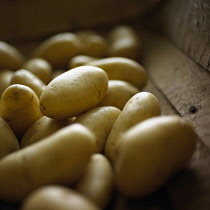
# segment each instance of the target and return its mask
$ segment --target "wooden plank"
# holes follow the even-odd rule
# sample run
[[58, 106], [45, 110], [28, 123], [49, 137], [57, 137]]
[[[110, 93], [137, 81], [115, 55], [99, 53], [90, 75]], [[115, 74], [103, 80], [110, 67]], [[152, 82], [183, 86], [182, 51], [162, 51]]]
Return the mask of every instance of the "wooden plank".
[[204, 69], [199, 66], [182, 53], [174, 46], [158, 34], [146, 32], [142, 32], [141, 35], [144, 45], [144, 51], [142, 56], [144, 65], [151, 77], [153, 79], [157, 86], [176, 109], [180, 115], [192, 122], [195, 128], [198, 135], [204, 143], [210, 148], [210, 131], [209, 127], [210, 123], [210, 73]]

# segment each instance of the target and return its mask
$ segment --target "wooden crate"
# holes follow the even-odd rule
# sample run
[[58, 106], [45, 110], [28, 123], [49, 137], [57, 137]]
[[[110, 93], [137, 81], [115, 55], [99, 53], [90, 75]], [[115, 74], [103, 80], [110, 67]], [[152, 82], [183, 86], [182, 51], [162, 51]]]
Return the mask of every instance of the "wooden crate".
[[[169, 0], [160, 2], [157, 6], [148, 12], [147, 15], [141, 10], [139, 1], [130, 1], [130, 8], [136, 8], [130, 13], [131, 10], [126, 7], [125, 0], [122, 4], [122, 11], [116, 12], [114, 16], [105, 18], [97, 12], [99, 19], [90, 20], [84, 23], [77, 20], [73, 25], [66, 21], [75, 20], [70, 14], [62, 25], [62, 17], [58, 18], [57, 22], [52, 23], [46, 16], [43, 20], [40, 16], [37, 21], [44, 21], [38, 26], [39, 30], [35, 32], [35, 28], [30, 31], [26, 30], [27, 27], [19, 20], [18, 24], [26, 27], [24, 31], [19, 31], [17, 26], [1, 36], [15, 44], [19, 49], [24, 45], [23, 51], [27, 52], [37, 44], [37, 40], [59, 31], [73, 30], [78, 28], [107, 26], [105, 27], [109, 29], [111, 21], [115, 24], [122, 23], [127, 23], [136, 28], [142, 41], [143, 49], [141, 61], [145, 67], [149, 75], [150, 81], [144, 90], [148, 91], [156, 95], [160, 102], [163, 114], [176, 114], [192, 122], [198, 135], [198, 141], [197, 148], [189, 165], [157, 192], [147, 198], [130, 200], [120, 195], [116, 195], [111, 206], [107, 209], [118, 210], [138, 210], [142, 209], [149, 210], [210, 210], [210, 99], [210, 2], [207, 0]], [[19, 209], [16, 205], [2, 203], [1, 210]], [[13, 1], [7, 1], [7, 4], [2, 1], [0, 6], [13, 6], [12, 10], [16, 8]], [[106, 8], [114, 5], [117, 1], [113, 4], [107, 1]], [[43, 2], [43, 14], [48, 7]], [[36, 15], [30, 18], [31, 22], [36, 21]], [[18, 30], [17, 37], [10, 32]], [[25, 8], [30, 7], [26, 2]], [[96, 4], [99, 9], [103, 6]], [[121, 13], [123, 20], [119, 19]], [[113, 14], [112, 10], [107, 14]], [[49, 16], [50, 19], [56, 16]], [[50, 2], [56, 4], [54, 0]], [[60, 1], [63, 5], [65, 1]], [[28, 11], [25, 15], [29, 15]]]

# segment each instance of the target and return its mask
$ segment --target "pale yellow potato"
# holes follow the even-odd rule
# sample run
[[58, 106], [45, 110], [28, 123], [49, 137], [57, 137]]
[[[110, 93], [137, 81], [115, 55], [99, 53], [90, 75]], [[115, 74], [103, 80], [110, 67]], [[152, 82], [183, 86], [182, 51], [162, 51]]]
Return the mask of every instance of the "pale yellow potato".
[[55, 184], [72, 185], [79, 179], [86, 167], [92, 154], [95, 152], [95, 135], [87, 128], [79, 124], [73, 124], [61, 129], [55, 133], [41, 141], [37, 143], [6, 156], [0, 162], [0, 200], [3, 200], [11, 202], [20, 202], [34, 190], [42, 186], [50, 184]]
[[123, 109], [114, 124], [111, 130], [105, 145], [105, 154], [112, 162], [115, 158], [116, 152], [116, 146], [119, 140], [121, 135], [130, 128], [136, 124], [148, 118], [149, 118], [160, 115], [161, 114], [160, 105], [158, 100], [152, 93], [146, 92], [142, 92], [135, 94], [125, 105]]
[[114, 173], [111, 165], [109, 161], [104, 155], [100, 154], [93, 154], [82, 177], [79, 181], [75, 186], [74, 189], [77, 189], [76, 190], [90, 199], [95, 203], [102, 209], [105, 209], [108, 205], [113, 195], [114, 183]]
[[8, 87], [3, 93], [1, 98], [0, 109], [0, 113], [1, 117], [5, 120], [12, 129], [18, 139], [20, 139], [28, 127], [32, 124], [38, 119], [42, 116], [39, 106], [39, 100], [34, 91], [30, 88], [24, 85], [16, 84]]
[[63, 32], [65, 33], [59, 33], [50, 37], [44, 41], [36, 48], [32, 54], [32, 57], [37, 58], [42, 58], [46, 60], [51, 64], [54, 69], [66, 69], [68, 66], [69, 59], [77, 55], [81, 54], [82, 50], [82, 44], [79, 38], [73, 33], [67, 32]]
[[10, 87], [10, 83], [13, 73], [15, 72], [11, 70], [1, 70], [0, 73], [0, 99], [2, 94], [9, 85]]
[[64, 120], [56, 120], [49, 118], [45, 116], [43, 116], [40, 118], [30, 126], [28, 128], [25, 132], [20, 142], [20, 147], [22, 148], [28, 146], [37, 142], [41, 140], [54, 133], [60, 129], [72, 123], [75, 120], [72, 118]]
[[115, 176], [118, 191], [129, 197], [142, 197], [147, 196], [156, 191], [169, 181], [175, 173], [184, 168], [191, 157], [194, 151], [196, 143], [196, 134], [191, 124], [187, 121], [177, 116], [160, 116], [148, 119], [132, 127], [121, 136], [119, 143], [117, 146], [117, 150], [114, 162]]
[[74, 190], [60, 185], [49, 185], [40, 188], [36, 190], [28, 196], [21, 206], [21, 210], [100, 210], [100, 208], [94, 203], [87, 198], [82, 195]]
[[148, 79], [146, 73], [146, 72], [143, 66], [137, 62], [131, 59], [122, 57], [111, 57], [107, 58], [100, 59], [88, 63], [85, 65], [94, 66], [101, 68], [107, 73], [109, 80], [123, 80], [128, 82], [132, 84], [138, 88], [141, 89], [146, 85]]
[[100, 103], [97, 105], [102, 106], [114, 106], [122, 110], [125, 105], [129, 99], [140, 91], [137, 87], [125, 81], [121, 80], [109, 80], [108, 85], [108, 89], [104, 97]]
[[98, 59], [98, 58], [86, 55], [78, 55], [76, 56], [71, 59], [70, 59], [69, 63], [68, 67], [69, 65], [69, 69], [75, 68], [76, 67], [85, 65], [87, 63]]
[[41, 95], [46, 86], [46, 84], [35, 75], [29, 71], [24, 69], [19, 69], [21, 70], [17, 70], [12, 76], [10, 83], [11, 85], [16, 84], [21, 84], [30, 87], [36, 94], [39, 99]]
[[105, 94], [107, 90], [108, 86], [108, 78], [106, 73], [101, 68], [90, 66], [82, 66], [70, 70], [62, 74], [54, 79], [47, 85], [42, 94], [40, 98], [40, 108], [43, 114], [48, 117], [56, 119], [65, 119], [76, 116], [81, 113], [88, 110], [96, 105], [101, 101]]
[[40, 58], [33, 58], [28, 60], [23, 64], [22, 68], [27, 70], [33, 73], [34, 74], [41, 80], [46, 84], [47, 84], [51, 81], [52, 77], [52, 67], [48, 61], [44, 59]]
[[104, 151], [104, 146], [108, 136], [114, 123], [119, 115], [121, 111], [118, 108], [110, 106], [105, 106], [101, 107], [97, 107], [93, 108], [86, 112], [78, 116], [77, 117], [75, 121], [77, 123], [79, 123], [85, 126], [91, 130], [96, 136], [96, 148], [97, 146], [96, 152], [100, 153]]
[[9, 154], [20, 149], [18, 140], [14, 134], [12, 130], [3, 118], [0, 117], [0, 159]]
[[15, 70], [20, 69], [23, 63], [25, 58], [24, 57], [21, 52], [20, 52], [13, 46], [8, 43], [4, 42], [5, 41], [0, 41], [0, 69], [4, 69]]
[[112, 29], [108, 34], [107, 38], [110, 44], [109, 49], [109, 56], [112, 57], [124, 57], [129, 58], [135, 60], [139, 58], [140, 57], [141, 41], [139, 37], [139, 36], [135, 30], [135, 29], [130, 26], [126, 25], [121, 25]]

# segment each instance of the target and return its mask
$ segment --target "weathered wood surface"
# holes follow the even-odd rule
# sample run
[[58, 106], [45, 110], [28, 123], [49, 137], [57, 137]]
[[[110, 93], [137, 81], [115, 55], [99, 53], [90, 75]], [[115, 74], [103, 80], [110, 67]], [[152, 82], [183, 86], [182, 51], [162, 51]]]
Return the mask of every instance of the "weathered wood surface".
[[210, 0], [165, 0], [160, 6], [159, 8], [148, 15], [145, 20], [160, 31], [164, 32], [175, 44], [189, 56], [204, 68], [210, 70]]

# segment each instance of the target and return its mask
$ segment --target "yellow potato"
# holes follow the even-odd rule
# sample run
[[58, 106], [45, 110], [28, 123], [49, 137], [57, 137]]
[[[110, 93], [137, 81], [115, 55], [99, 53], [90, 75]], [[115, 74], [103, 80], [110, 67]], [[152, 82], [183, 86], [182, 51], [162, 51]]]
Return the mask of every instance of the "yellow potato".
[[187, 121], [177, 116], [160, 116], [148, 119], [132, 127], [121, 136], [119, 143], [117, 146], [117, 150], [114, 162], [114, 166], [116, 175], [116, 181], [118, 190], [126, 196], [139, 197], [147, 196], [160, 188], [177, 172], [183, 168], [190, 159], [195, 148], [196, 142], [196, 134], [191, 124]]
[[139, 58], [140, 52], [141, 42], [139, 37], [137, 33], [132, 27], [126, 25], [122, 25], [114, 28], [110, 31], [107, 38], [110, 44], [109, 55], [111, 57], [124, 57], [132, 59], [136, 59]]
[[76, 191], [60, 185], [49, 185], [40, 188], [35, 191], [28, 196], [28, 197], [23, 203], [21, 207], [21, 210], [100, 210], [94, 203], [87, 198], [77, 192]]
[[5, 120], [0, 117], [0, 159], [9, 154], [20, 149], [18, 140], [17, 139], [12, 130], [6, 122]]
[[69, 65], [68, 64], [69, 68], [70, 69], [80, 66], [84, 65], [89, 62], [96, 60], [98, 59], [96, 58], [91, 56], [83, 55], [80, 55], [76, 56], [71, 59], [70, 58]]
[[42, 58], [46, 60], [51, 64], [53, 68], [58, 69], [66, 69], [68, 65], [69, 59], [77, 55], [81, 54], [82, 50], [82, 44], [78, 37], [73, 33], [67, 32], [64, 33], [59, 33], [50, 37], [39, 45], [34, 51], [32, 55], [35, 58]]
[[34, 74], [41, 80], [46, 84], [47, 84], [51, 81], [52, 77], [52, 67], [49, 62], [48, 63], [45, 59], [39, 58], [33, 58], [29, 60], [28, 60], [23, 64], [22, 68], [27, 70], [33, 73]]
[[100, 208], [105, 209], [109, 203], [113, 194], [112, 194], [114, 187], [114, 175], [112, 167], [109, 161], [104, 155], [100, 154], [93, 154], [82, 177], [76, 185], [74, 189], [76, 189], [76, 190], [90, 199], [100, 207]]
[[161, 113], [160, 109], [160, 105], [156, 97], [152, 94], [148, 92], [141, 92], [136, 94], [127, 102], [116, 121], [115, 122], [109, 135], [105, 145], [105, 155], [113, 161], [115, 157], [116, 150], [116, 146], [119, 140], [119, 137], [127, 130], [136, 124], [148, 118], [149, 118], [160, 115]]
[[96, 144], [97, 148], [96, 151], [99, 152], [103, 152], [105, 143], [112, 127], [114, 123], [119, 115], [121, 111], [118, 108], [110, 106], [102, 106], [104, 107], [99, 107], [93, 108], [77, 117], [78, 118], [74, 121], [77, 123], [79, 123], [85, 126], [91, 130], [96, 136]]
[[9, 44], [3, 41], [0, 41], [0, 69], [5, 69], [14, 70], [19, 69], [22, 65], [24, 61], [24, 57], [16, 48]]
[[96, 67], [90, 66], [81, 66], [68, 71], [62, 74], [51, 81], [46, 87], [41, 96], [40, 101], [40, 107], [43, 114], [48, 117], [58, 119], [66, 119], [77, 115], [93, 107], [99, 103], [102, 99], [107, 91], [108, 85], [108, 78], [106, 73], [101, 69]]
[[8, 155], [0, 161], [0, 200], [3, 200], [11, 202], [20, 202], [34, 190], [41, 186], [52, 184], [59, 184], [70, 185], [77, 181], [82, 174], [86, 167], [92, 154], [95, 152], [95, 135], [87, 128], [79, 124], [74, 124], [63, 128], [50, 136], [39, 142], [30, 146]]
[[2, 94], [9, 85], [10, 87], [10, 83], [13, 73], [15, 73], [11, 70], [1, 70], [0, 73], [0, 99]]
[[30, 145], [37, 142], [54, 133], [60, 129], [72, 123], [74, 119], [73, 118], [65, 120], [56, 120], [49, 118], [45, 116], [43, 116], [40, 118], [30, 126], [29, 127], [25, 132], [20, 142], [20, 147], [22, 148]]
[[141, 89], [146, 85], [147, 81], [147, 76], [144, 68], [137, 62], [131, 59], [120, 57], [112, 57], [108, 58], [105, 58], [90, 62], [85, 65], [94, 66], [101, 68], [107, 73], [109, 80], [123, 80], [128, 82], [132, 84], [138, 88]]
[[1, 100], [0, 109], [0, 113], [1, 117], [5, 120], [12, 129], [18, 139], [20, 139], [28, 127], [38, 119], [42, 116], [39, 106], [39, 100], [38, 98], [32, 89], [24, 85], [16, 84], [17, 85], [12, 85], [7, 88], [2, 95]]
[[16, 84], [21, 84], [30, 87], [36, 94], [39, 99], [41, 95], [46, 86], [46, 84], [35, 75], [29, 71], [24, 69], [19, 69], [21, 70], [16, 71], [13, 75], [11, 79], [11, 85]]
[[114, 106], [122, 110], [125, 105], [129, 99], [140, 91], [137, 87], [125, 81], [119, 80], [109, 80], [108, 87], [108, 89], [104, 97], [100, 103], [97, 105], [102, 106]]

